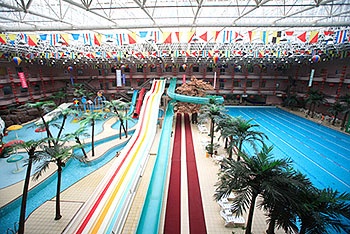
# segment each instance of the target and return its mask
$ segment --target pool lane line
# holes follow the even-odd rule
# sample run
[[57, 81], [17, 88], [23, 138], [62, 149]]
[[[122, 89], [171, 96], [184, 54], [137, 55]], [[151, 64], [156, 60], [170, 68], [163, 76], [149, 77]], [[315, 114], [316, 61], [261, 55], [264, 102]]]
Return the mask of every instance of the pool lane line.
[[[279, 120], [275, 120], [272, 118], [268, 118], [263, 119], [259, 119], [273, 126], [278, 130], [282, 131], [283, 132], [291, 138], [313, 151], [325, 159], [330, 162], [349, 173], [350, 171], [350, 170], [344, 167], [340, 164], [331, 158], [325, 155], [321, 152], [319, 152], [323, 150], [319, 150], [313, 147], [312, 148], [312, 144], [305, 144], [305, 142], [300, 140], [295, 136], [286, 131], [287, 130], [291, 130], [291, 131], [296, 133], [303, 137], [304, 139], [318, 144], [320, 144], [309, 137], [305, 135], [301, 134], [288, 126], [284, 124], [280, 121]], [[336, 152], [332, 150], [329, 150], [329, 151], [333, 152], [334, 158], [337, 155], [346, 160], [348, 159], [344, 157]], [[321, 145], [321, 147], [327, 150], [329, 149], [328, 148]], [[273, 124], [274, 120], [278, 125], [278, 127], [274, 122]], [[286, 127], [286, 130], [281, 129]], [[264, 115], [268, 117], [268, 115], [264, 114]], [[316, 134], [315, 137], [319, 137]]]
[[[126, 160], [128, 156], [128, 153], [126, 153], [119, 165], [115, 171], [112, 175], [104, 188], [100, 194], [97, 199], [94, 203], [88, 214], [85, 218], [84, 220], [79, 227], [79, 228], [76, 233], [82, 233], [83, 229], [84, 230], [98, 206], [105, 195], [114, 178], [118, 173]], [[133, 138], [136, 138], [134, 142], [129, 144], [131, 144], [131, 146], [128, 151], [129, 152], [132, 148], [132, 147], [135, 143], [135, 142], [139, 135], [142, 128], [142, 124], [140, 124], [141, 127], [137, 129], [136, 136]], [[153, 90], [154, 92], [154, 88], [153, 86]]]
[[[113, 190], [111, 194], [109, 194], [109, 197], [101, 213], [99, 213], [99, 218], [96, 220], [90, 233], [97, 233], [99, 230], [117, 194], [124, 181], [124, 180], [128, 174], [131, 167], [136, 158], [139, 151], [141, 147], [143, 142], [145, 141], [147, 129], [149, 128], [149, 123], [148, 121], [144, 124], [146, 124], [145, 128], [141, 127], [145, 130], [144, 134], [140, 134], [137, 140], [137, 144], [133, 147], [131, 148], [135, 150], [131, 159], [131, 160], [124, 171], [117, 185]], [[147, 112], [147, 116], [146, 120], [150, 120], [151, 111]], [[151, 100], [150, 102], [153, 103], [155, 98], [155, 94], [152, 93]], [[159, 86], [157, 81], [156, 87], [157, 85], [157, 90], [155, 93], [159, 92]], [[153, 105], [146, 103], [151, 106]], [[136, 145], [136, 150], [135, 148]]]
[[[322, 170], [328, 174], [336, 180], [347, 187], [348, 188], [350, 188], [350, 185], [349, 185], [345, 182], [327, 170], [323, 167], [318, 164], [313, 160], [303, 153], [287, 142], [283, 140], [280, 138], [282, 142], [289, 146], [291, 149], [299, 153], [299, 155], [300, 155], [307, 159]], [[260, 127], [264, 128], [265, 129], [277, 138], [279, 138], [278, 136], [267, 128], [260, 125]], [[247, 117], [251, 117], [249, 115], [245, 114], [243, 114], [247, 116]], [[259, 122], [255, 120], [254, 120], [257, 124]], [[276, 145], [272, 143], [273, 142], [270, 142], [274, 145]], [[287, 155], [286, 153], [285, 155]]]

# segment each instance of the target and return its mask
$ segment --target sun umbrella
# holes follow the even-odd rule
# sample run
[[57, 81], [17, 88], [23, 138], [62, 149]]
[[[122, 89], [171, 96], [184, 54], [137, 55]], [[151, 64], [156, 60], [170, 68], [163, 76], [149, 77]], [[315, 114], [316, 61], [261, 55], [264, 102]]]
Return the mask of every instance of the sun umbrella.
[[[10, 131], [15, 131], [20, 129], [24, 126], [20, 125], [12, 125], [8, 127], [7, 130]], [[16, 138], [18, 138], [17, 132], [16, 134]]]
[[45, 132], [46, 130], [46, 128], [42, 128], [40, 127], [36, 129], [35, 128], [35, 132]]
[[21, 125], [12, 125], [8, 127], [7, 130], [12, 131], [21, 129], [23, 126]]
[[8, 142], [3, 145], [4, 148], [12, 146], [18, 144], [24, 143], [24, 141], [22, 140], [12, 140]]

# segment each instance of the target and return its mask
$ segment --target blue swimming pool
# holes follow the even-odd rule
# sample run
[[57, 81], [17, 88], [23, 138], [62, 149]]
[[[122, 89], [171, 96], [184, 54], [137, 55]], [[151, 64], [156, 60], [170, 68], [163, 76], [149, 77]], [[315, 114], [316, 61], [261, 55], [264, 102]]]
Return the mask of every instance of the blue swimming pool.
[[[228, 113], [232, 116], [241, 116], [245, 119], [254, 119], [254, 122], [260, 126], [258, 130], [264, 132], [269, 138], [266, 144], [274, 146], [273, 153], [274, 157], [279, 158], [291, 158], [294, 163], [294, 168], [308, 176], [315, 186], [322, 189], [330, 187], [341, 192], [350, 192], [350, 135], [343, 133], [332, 129], [275, 107], [228, 107]], [[244, 146], [246, 151], [253, 155], [253, 149], [246, 144]]]
[[[115, 156], [115, 152], [120, 150], [124, 147], [126, 143], [110, 148], [104, 155], [97, 159], [87, 164], [82, 163], [77, 160], [70, 160], [67, 164], [62, 173], [62, 191], [66, 189], [73, 184], [101, 167], [111, 160]], [[46, 201], [51, 199], [55, 196], [56, 192], [56, 172], [54, 174], [30, 191], [28, 196], [27, 205], [27, 210], [26, 214], [27, 216]], [[5, 206], [0, 209], [0, 233], [5, 233], [8, 228], [13, 228], [15, 222], [18, 222], [20, 210], [20, 205], [21, 199], [16, 199], [16, 200]], [[96, 145], [100, 144], [104, 142], [109, 139], [105, 139], [101, 142], [96, 142]], [[115, 139], [117, 135], [113, 135], [114, 139]], [[80, 150], [76, 153], [79, 154]], [[53, 218], [54, 216], [54, 210], [53, 212]]]

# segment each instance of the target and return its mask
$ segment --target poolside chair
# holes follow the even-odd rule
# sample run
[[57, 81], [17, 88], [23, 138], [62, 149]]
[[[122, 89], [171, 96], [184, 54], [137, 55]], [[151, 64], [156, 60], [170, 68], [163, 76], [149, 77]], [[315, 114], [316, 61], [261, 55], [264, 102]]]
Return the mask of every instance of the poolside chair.
[[221, 210], [220, 213], [221, 217], [224, 219], [225, 223], [225, 227], [241, 227], [245, 225], [245, 221], [244, 217], [240, 216], [237, 217], [232, 214], [233, 213], [229, 214], [227, 213], [223, 210]]
[[206, 126], [201, 124], [196, 125], [198, 126], [198, 131], [199, 129], [200, 133], [204, 134], [205, 132], [206, 134], [209, 133], [209, 132]]

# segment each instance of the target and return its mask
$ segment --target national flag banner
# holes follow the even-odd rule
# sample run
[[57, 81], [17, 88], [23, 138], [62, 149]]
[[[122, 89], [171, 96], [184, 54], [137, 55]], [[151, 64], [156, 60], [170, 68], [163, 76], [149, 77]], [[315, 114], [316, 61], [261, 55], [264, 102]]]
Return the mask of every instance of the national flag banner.
[[58, 45], [59, 39], [60, 38], [59, 34], [50, 34], [50, 45], [54, 46]]
[[163, 43], [165, 44], [169, 44], [173, 43], [172, 40], [172, 36], [171, 38], [172, 33], [170, 32], [163, 32], [162, 35], [163, 39]]
[[137, 43], [136, 34], [137, 33], [131, 32], [133, 33], [129, 33], [128, 36], [128, 44], [136, 44]]
[[59, 34], [59, 41], [58, 41], [61, 45], [68, 46], [70, 43], [70, 34]]
[[147, 40], [153, 41], [151, 42], [157, 43], [161, 42], [161, 33], [158, 31], [150, 31], [149, 34], [149, 39]]
[[117, 45], [121, 45], [128, 44], [127, 40], [127, 36], [123, 33], [117, 33], [116, 36], [116, 43]]
[[318, 42], [319, 32], [320, 31], [311, 31], [309, 37], [309, 43], [312, 44], [316, 43]]
[[337, 31], [335, 34], [335, 43], [338, 44], [343, 43], [347, 41], [347, 31], [349, 30], [339, 30], [341, 31]]
[[256, 32], [254, 31], [248, 31], [248, 38], [249, 42], [253, 42], [254, 39], [255, 41]]
[[78, 41], [80, 37], [80, 34], [71, 34], [74, 41]]
[[139, 36], [141, 42], [142, 41], [146, 41], [148, 39], [147, 36], [148, 35], [148, 31], [139, 31], [137, 35]]
[[109, 43], [114, 42], [114, 35], [112, 34], [106, 34], [104, 37], [104, 41], [105, 43]]
[[269, 32], [267, 31], [261, 31], [260, 34], [260, 38], [263, 44], [268, 44], [269, 42], [268, 37], [269, 39]]
[[83, 33], [83, 39], [84, 45], [88, 45], [92, 46], [92, 40], [93, 42], [91, 35], [89, 33], [85, 33], [84, 35]]
[[198, 55], [198, 51], [196, 50], [192, 51], [191, 52], [191, 56], [193, 57], [197, 57]]
[[205, 42], [208, 42], [208, 32], [205, 32], [201, 34], [197, 37], [200, 39]]
[[6, 34], [0, 34], [0, 44], [7, 44], [7, 41]]
[[298, 39], [302, 42], [306, 42], [307, 41], [306, 38], [306, 32], [304, 32], [300, 34], [297, 36], [297, 40]]
[[17, 38], [17, 35], [15, 34], [8, 34], [9, 41], [11, 45], [14, 45]]
[[40, 40], [44, 41], [48, 40], [47, 39], [48, 34], [40, 34], [39, 36]]
[[233, 40], [233, 31], [231, 30], [223, 30], [221, 34], [222, 34], [222, 43], [231, 43]]
[[281, 31], [274, 31], [272, 35], [272, 43], [277, 44], [279, 44], [281, 39], [282, 33]]
[[94, 41], [93, 39], [94, 45], [101, 46], [102, 38], [102, 34], [96, 33], [94, 33]]
[[218, 42], [218, 39], [221, 31], [215, 31], [213, 32], [214, 38], [213, 37], [214, 41], [214, 42]]
[[184, 33], [182, 38], [180, 39], [182, 39], [181, 42], [188, 43], [192, 42], [193, 37], [194, 37], [196, 32], [194, 31], [189, 31], [185, 33]]

